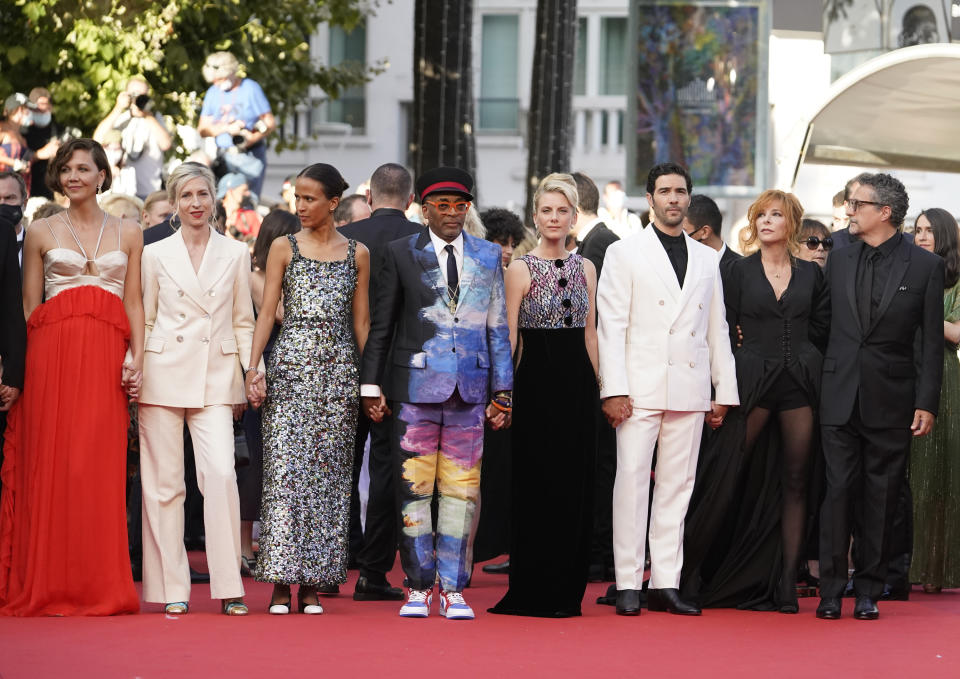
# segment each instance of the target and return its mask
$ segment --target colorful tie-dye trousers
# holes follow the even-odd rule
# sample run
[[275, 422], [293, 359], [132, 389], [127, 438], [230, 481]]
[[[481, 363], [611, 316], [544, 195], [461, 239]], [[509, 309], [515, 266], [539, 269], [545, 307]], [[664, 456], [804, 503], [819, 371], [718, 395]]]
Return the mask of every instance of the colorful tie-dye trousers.
[[[464, 588], [470, 576], [472, 529], [479, 493], [485, 416], [483, 404], [466, 404], [456, 391], [445, 403], [429, 404], [398, 403], [394, 413], [395, 438], [398, 443], [400, 484], [399, 488], [402, 522], [399, 551], [403, 568], [412, 589], [431, 590], [438, 576], [442, 590], [458, 592]], [[436, 531], [434, 531], [430, 507], [436, 485], [439, 495]]]

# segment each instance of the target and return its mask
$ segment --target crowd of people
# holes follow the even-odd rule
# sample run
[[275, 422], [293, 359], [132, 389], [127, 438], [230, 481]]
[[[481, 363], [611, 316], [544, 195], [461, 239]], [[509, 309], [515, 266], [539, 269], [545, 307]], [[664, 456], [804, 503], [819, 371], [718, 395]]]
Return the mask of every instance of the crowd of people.
[[[600, 602], [627, 616], [650, 610], [698, 616], [706, 606], [799, 612], [798, 587], [819, 586], [818, 618], [840, 618], [843, 595], [855, 596], [854, 617], [875, 620], [883, 598], [906, 598], [914, 582], [930, 593], [959, 585], [957, 410], [960, 399], [960, 251], [957, 221], [944, 209], [924, 209], [906, 234], [907, 189], [889, 174], [863, 173], [844, 187], [844, 218], [832, 228], [809, 218], [790, 192], [766, 190], [751, 204], [737, 253], [723, 241], [722, 213], [678, 163], [657, 164], [647, 176], [648, 225], [623, 208], [622, 186], [609, 184], [606, 210], [597, 185], [583, 173], [547, 175], [535, 191], [532, 232], [508, 209], [477, 210], [473, 177], [461, 168], [438, 167], [414, 179], [401, 164], [380, 165], [358, 195], [332, 164], [313, 163], [288, 181], [292, 200], [261, 218], [246, 202], [261, 190], [263, 140], [274, 124], [255, 83], [236, 77], [236, 61], [220, 52], [207, 61], [211, 88], [199, 129], [223, 144], [245, 143], [251, 152], [219, 178], [205, 162], [183, 161], [159, 184], [162, 120], [150, 113], [147, 82], [133, 78], [93, 139], [66, 137], [51, 145], [44, 190], [65, 197], [24, 225], [23, 210], [35, 180], [24, 165], [0, 171], [0, 335], [3, 465], [0, 474], [0, 615], [104, 615], [139, 611], [133, 573], [142, 571], [142, 597], [172, 615], [188, 614], [192, 579], [186, 548], [191, 470], [199, 496], [211, 594], [229, 616], [247, 615], [243, 577], [273, 584], [269, 614], [297, 611], [317, 615], [356, 567], [355, 601], [399, 601], [401, 617], [427, 617], [436, 591], [441, 616], [464, 620], [476, 616], [466, 597], [475, 562], [509, 555], [484, 569], [508, 574], [507, 591], [490, 613], [547, 617], [580, 616], [588, 581], [614, 581]], [[125, 175], [110, 154], [112, 130], [124, 152], [140, 148], [133, 196], [109, 192]], [[138, 473], [134, 484], [127, 473], [132, 410]], [[387, 580], [399, 551], [406, 591]], [[419, 202], [421, 224], [405, 216]]]

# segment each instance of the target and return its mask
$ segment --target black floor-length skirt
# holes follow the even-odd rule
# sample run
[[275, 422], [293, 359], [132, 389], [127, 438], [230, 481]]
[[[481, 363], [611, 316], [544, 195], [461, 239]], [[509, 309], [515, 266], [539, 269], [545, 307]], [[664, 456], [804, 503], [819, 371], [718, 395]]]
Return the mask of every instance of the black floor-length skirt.
[[592, 531], [593, 492], [596, 452], [596, 410], [599, 406], [596, 379], [585, 348], [583, 327], [557, 330], [521, 329], [522, 354], [515, 378], [512, 436], [512, 531], [510, 557], [509, 591], [490, 612], [545, 617], [565, 617], [581, 615], [581, 602], [586, 588]]

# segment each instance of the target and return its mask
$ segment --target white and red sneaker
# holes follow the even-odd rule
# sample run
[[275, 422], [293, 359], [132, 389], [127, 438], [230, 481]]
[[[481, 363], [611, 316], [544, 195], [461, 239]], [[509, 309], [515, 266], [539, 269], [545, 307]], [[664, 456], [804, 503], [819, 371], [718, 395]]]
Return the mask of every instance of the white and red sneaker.
[[448, 619], [474, 619], [475, 615], [473, 610], [465, 601], [461, 592], [448, 592], [441, 590], [440, 595], [440, 614]]
[[432, 602], [432, 590], [424, 590], [408, 589], [407, 601], [400, 609], [399, 615], [403, 617], [429, 617], [430, 609]]

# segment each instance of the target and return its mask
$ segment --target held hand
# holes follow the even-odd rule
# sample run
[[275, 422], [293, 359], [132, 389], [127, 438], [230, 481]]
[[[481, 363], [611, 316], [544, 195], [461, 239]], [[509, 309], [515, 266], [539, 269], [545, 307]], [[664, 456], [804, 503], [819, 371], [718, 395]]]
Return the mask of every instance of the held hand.
[[619, 427], [622, 423], [631, 417], [633, 412], [633, 404], [631, 400], [628, 396], [614, 396], [606, 399], [602, 402], [602, 409], [605, 416], [610, 425], [615, 428]]
[[706, 422], [712, 429], [716, 429], [722, 426], [725, 417], [728, 411], [729, 407], [725, 405], [721, 405], [711, 401], [711, 409], [706, 417]]
[[916, 409], [914, 419], [910, 429], [913, 431], [913, 436], [918, 437], [927, 435], [931, 430], [935, 420], [935, 416], [931, 412], [920, 409]]
[[14, 403], [20, 395], [20, 389], [8, 386], [2, 386], [0, 389], [0, 412], [5, 412], [10, 410]]
[[371, 420], [378, 423], [382, 421], [384, 417], [393, 414], [387, 404], [385, 396], [382, 394], [378, 397], [361, 397], [361, 405], [364, 412]]
[[247, 403], [240, 403], [238, 404], [233, 404], [232, 409], [233, 421], [239, 421], [245, 411], [247, 407]]
[[247, 399], [254, 408], [259, 408], [262, 404], [266, 396], [266, 386], [265, 375], [261, 371], [250, 370], [246, 372], [245, 383], [245, 390]]
[[497, 430], [509, 428], [512, 422], [512, 412], [504, 412], [489, 402], [485, 410], [486, 418], [492, 429]]
[[122, 374], [121, 385], [131, 401], [137, 401], [139, 397], [139, 393], [142, 386], [142, 366], [141, 361], [126, 361], [122, 368]]

